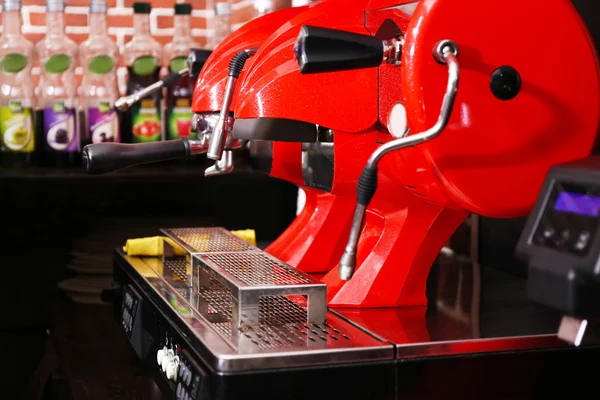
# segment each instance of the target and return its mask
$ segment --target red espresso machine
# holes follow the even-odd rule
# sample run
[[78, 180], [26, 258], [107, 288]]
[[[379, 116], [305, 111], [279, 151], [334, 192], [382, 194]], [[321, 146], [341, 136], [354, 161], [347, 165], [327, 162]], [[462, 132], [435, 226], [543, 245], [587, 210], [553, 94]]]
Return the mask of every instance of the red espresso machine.
[[[327, 272], [335, 266], [343, 251], [344, 238], [349, 232], [354, 205], [349, 199], [337, 197], [329, 193], [306, 186], [303, 178], [301, 143], [288, 141], [272, 142], [264, 142], [251, 141], [247, 145], [253, 170], [266, 173], [275, 178], [282, 179], [301, 187], [305, 194], [305, 203], [303, 209], [285, 232], [265, 249], [266, 252], [306, 272]], [[198, 135], [203, 135], [208, 142], [217, 125], [225, 98], [230, 105], [236, 105], [239, 85], [228, 85], [229, 66], [233, 57], [240, 52], [249, 51], [253, 53], [278, 27], [293, 17], [307, 10], [308, 7], [295, 7], [274, 12], [254, 20], [239, 29], [218, 46], [208, 59], [198, 79], [195, 89], [192, 109], [195, 114], [194, 123]], [[228, 153], [232, 150], [226, 150], [223, 158], [206, 171], [208, 176], [230, 172], [233, 168], [233, 158]], [[223, 114], [228, 114], [228, 130], [232, 126], [235, 120], [232, 107]], [[245, 71], [254, 59], [249, 57], [239, 76], [239, 82], [244, 80]], [[244, 141], [236, 141], [238, 149]]]
[[[205, 150], [213, 145], [215, 162], [221, 162], [229, 144], [239, 141], [302, 143], [303, 183], [338, 197], [358, 198], [350, 236], [338, 266], [322, 279], [251, 246], [218, 227], [161, 229], [188, 251], [186, 257], [131, 257], [115, 251], [115, 282], [122, 294], [116, 310], [128, 340], [164, 392], [177, 399], [297, 398], [410, 399], [445, 398], [554, 398], [593, 388], [592, 370], [584, 364], [598, 357], [596, 347], [569, 348], [555, 333], [561, 314], [533, 305], [525, 296], [526, 281], [491, 270], [441, 261], [443, 244], [470, 212], [498, 218], [525, 215], [531, 210], [550, 167], [588, 156], [597, 138], [600, 110], [598, 59], [583, 22], [568, 0], [502, 1], [447, 0], [395, 1], [356, 1], [325, 0], [292, 17], [263, 42], [245, 67], [233, 107], [233, 130], [222, 129], [199, 143]], [[469, 333], [459, 327], [463, 313], [443, 314], [443, 304], [454, 285], [454, 305], [459, 312], [478, 302]], [[177, 155], [190, 153], [190, 143], [178, 142]], [[88, 165], [104, 160], [89, 147]], [[560, 22], [560, 35], [549, 21]], [[224, 111], [218, 106], [200, 111]]]

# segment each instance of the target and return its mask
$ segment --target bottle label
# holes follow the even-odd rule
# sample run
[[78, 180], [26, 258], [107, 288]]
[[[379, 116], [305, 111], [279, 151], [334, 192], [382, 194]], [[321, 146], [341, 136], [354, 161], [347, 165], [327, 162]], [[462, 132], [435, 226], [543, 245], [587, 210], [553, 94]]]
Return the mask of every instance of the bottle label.
[[161, 119], [158, 106], [154, 98], [147, 98], [149, 99], [144, 99], [132, 108], [132, 132], [133, 142], [150, 142], [159, 141], [162, 139], [161, 130]]
[[33, 133], [33, 123], [32, 118], [33, 114], [31, 106], [26, 102], [15, 100], [11, 100], [8, 106], [0, 107], [0, 151], [5, 152], [33, 152], [35, 147], [35, 141]]
[[8, 74], [13, 74], [17, 73], [21, 71], [26, 67], [28, 63], [28, 59], [25, 55], [16, 53], [11, 53], [4, 56], [0, 61], [0, 67], [3, 73]]
[[45, 138], [47, 147], [56, 151], [75, 152], [79, 149], [75, 120], [75, 108], [68, 108], [63, 101], [57, 101], [50, 107], [45, 107], [43, 111], [43, 120]]
[[175, 101], [175, 105], [167, 110], [167, 114], [168, 118], [167, 121], [169, 128], [168, 130], [169, 134], [168, 140], [177, 139], [183, 137], [188, 137], [192, 134], [191, 129], [191, 120], [193, 115], [189, 98], [177, 98]]
[[117, 112], [114, 110], [109, 101], [100, 101], [97, 106], [88, 108], [87, 111], [88, 133], [88, 142], [92, 143], [113, 142], [120, 142], [119, 129], [119, 124]]

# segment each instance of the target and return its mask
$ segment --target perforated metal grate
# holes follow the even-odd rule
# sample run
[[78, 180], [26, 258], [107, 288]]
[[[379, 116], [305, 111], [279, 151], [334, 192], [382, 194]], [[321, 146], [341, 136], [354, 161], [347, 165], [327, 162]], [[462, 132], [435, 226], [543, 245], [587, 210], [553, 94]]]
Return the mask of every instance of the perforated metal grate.
[[169, 230], [169, 232], [177, 237], [195, 252], [227, 252], [246, 251], [252, 248], [250, 245], [238, 239], [234, 236], [223, 230], [218, 228], [179, 228]]
[[292, 267], [278, 262], [262, 253], [238, 253], [208, 254], [203, 257], [214, 263], [235, 277], [246, 285], [273, 285], [278, 286], [313, 283], [310, 279], [300, 273]]
[[[188, 263], [185, 258], [181, 258], [171, 259], [164, 261], [164, 268], [170, 270], [172, 274], [174, 274], [177, 278], [187, 284], [188, 276], [187, 271], [188, 267]], [[163, 271], [166, 272], [168, 271]]]
[[[239, 330], [239, 334], [243, 336], [261, 349], [302, 346], [320, 341], [349, 339], [347, 335], [342, 335], [340, 331], [327, 325], [316, 325], [305, 323], [307, 315], [306, 306], [306, 297], [298, 295], [291, 296], [264, 296], [260, 298], [259, 319], [259, 324], [254, 326], [247, 326]], [[233, 335], [231, 319], [232, 315], [233, 297], [230, 290], [215, 279], [211, 278], [209, 288], [202, 288], [198, 294], [205, 301], [207, 306], [203, 315], [224, 338], [232, 340]], [[198, 305], [198, 309], [204, 308]]]

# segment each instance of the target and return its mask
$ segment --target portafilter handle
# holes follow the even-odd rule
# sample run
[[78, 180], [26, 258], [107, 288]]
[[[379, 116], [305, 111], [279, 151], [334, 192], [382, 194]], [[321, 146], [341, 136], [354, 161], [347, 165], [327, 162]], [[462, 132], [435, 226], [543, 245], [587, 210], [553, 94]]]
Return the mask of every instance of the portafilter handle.
[[394, 39], [384, 40], [373, 36], [327, 28], [304, 25], [301, 29], [294, 46], [294, 53], [302, 74], [307, 74], [342, 71], [376, 67], [385, 61], [398, 64], [400, 59], [403, 41], [401, 33]]
[[83, 165], [88, 174], [96, 175], [115, 171], [137, 165], [157, 162], [175, 159], [184, 159], [194, 155], [206, 153], [207, 146], [199, 141], [182, 138], [182, 139], [148, 143], [132, 144], [110, 143], [101, 143], [88, 145], [84, 147], [82, 153]]

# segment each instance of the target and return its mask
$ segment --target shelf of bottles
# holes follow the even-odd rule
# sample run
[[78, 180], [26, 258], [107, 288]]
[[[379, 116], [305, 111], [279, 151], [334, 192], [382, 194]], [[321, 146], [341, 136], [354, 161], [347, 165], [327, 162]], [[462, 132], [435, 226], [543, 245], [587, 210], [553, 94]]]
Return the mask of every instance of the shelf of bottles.
[[[3, 28], [0, 44], [0, 178], [21, 173], [25, 176], [32, 175], [31, 169], [37, 169], [43, 176], [53, 169], [68, 170], [81, 165], [81, 149], [87, 144], [103, 142], [141, 143], [195, 136], [191, 129], [191, 104], [194, 82], [188, 77], [184, 77], [165, 90], [145, 98], [125, 112], [119, 114], [113, 106], [120, 95], [117, 73], [121, 56], [118, 45], [108, 36], [107, 17], [107, 3], [103, 0], [90, 0], [89, 5], [89, 37], [79, 46], [65, 34], [64, 13], [66, 0], [46, 0], [46, 37], [34, 45], [22, 35], [21, 0], [3, 0], [2, 5]], [[163, 46], [153, 38], [150, 25], [151, 2], [137, 2], [133, 4], [133, 36], [125, 46], [122, 56], [127, 70], [126, 95], [131, 94], [152, 84], [168, 73], [183, 70], [190, 48], [203, 48], [213, 49], [232, 32], [232, 2], [216, 0], [207, 4], [213, 14], [208, 20], [209, 37], [202, 47], [191, 35], [191, 3], [174, 3], [173, 39]], [[269, 0], [255, 0], [253, 18], [274, 11], [276, 2]], [[35, 64], [40, 70], [39, 86], [35, 87], [30, 75]], [[78, 85], [74, 71], [78, 65], [83, 71], [82, 83]]]

